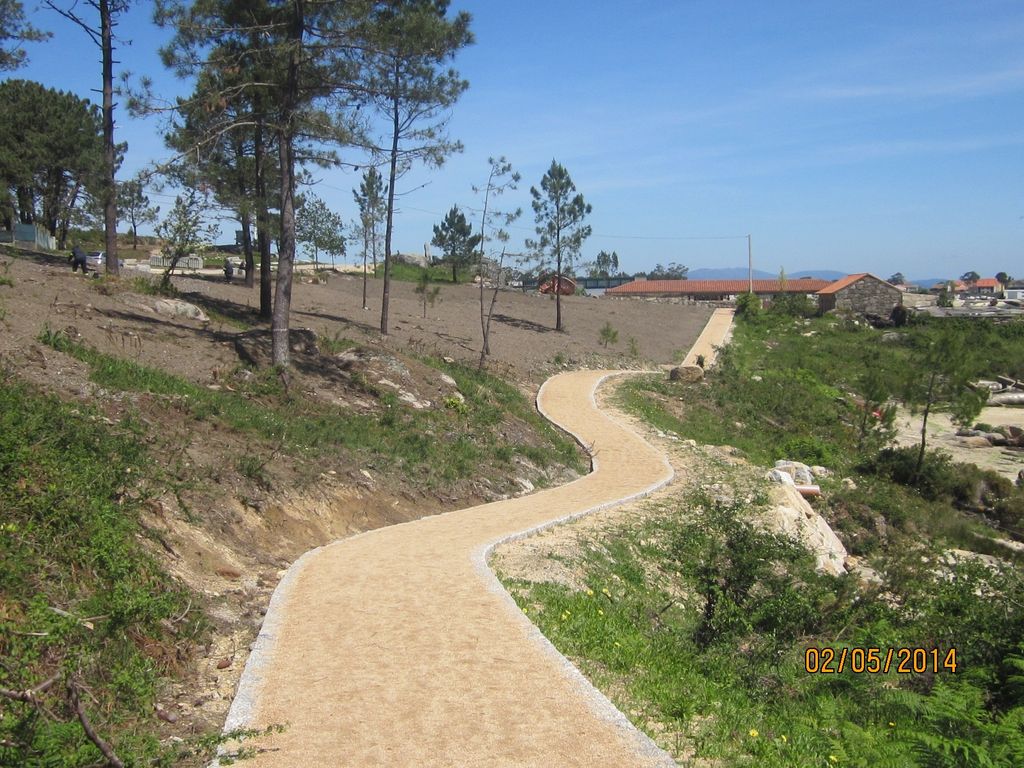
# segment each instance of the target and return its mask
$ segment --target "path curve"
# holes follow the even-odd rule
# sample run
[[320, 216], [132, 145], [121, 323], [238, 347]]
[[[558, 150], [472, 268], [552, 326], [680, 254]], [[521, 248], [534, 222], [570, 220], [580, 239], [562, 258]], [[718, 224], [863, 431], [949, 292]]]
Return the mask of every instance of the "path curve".
[[[498, 542], [649, 493], [672, 479], [668, 459], [628, 427], [598, 410], [593, 394], [603, 379], [623, 371], [575, 371], [550, 378], [538, 393], [538, 407], [545, 416], [568, 431], [593, 453], [594, 472], [554, 489], [371, 531], [309, 552], [291, 567], [275, 592], [228, 716], [225, 730], [289, 723], [286, 730], [251, 743], [262, 750], [247, 766], [481, 766], [670, 766], [676, 763], [635, 728], [558, 653], [521, 612], [486, 565], [487, 554]], [[726, 339], [732, 314], [716, 311], [699, 341], [709, 346]]]

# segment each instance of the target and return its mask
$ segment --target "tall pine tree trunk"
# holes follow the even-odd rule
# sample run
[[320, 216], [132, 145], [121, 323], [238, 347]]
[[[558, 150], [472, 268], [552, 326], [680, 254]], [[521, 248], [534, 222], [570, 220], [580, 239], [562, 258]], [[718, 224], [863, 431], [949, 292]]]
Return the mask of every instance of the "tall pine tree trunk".
[[253, 106], [257, 114], [254, 135], [254, 180], [256, 203], [257, 248], [260, 260], [260, 298], [259, 319], [266, 321], [272, 318], [272, 288], [270, 218], [267, 202], [267, 193], [265, 175], [265, 167], [266, 163], [264, 141], [263, 121], [260, 103], [258, 99]]
[[363, 264], [362, 299], [362, 306], [363, 310], [368, 310], [367, 297], [368, 282], [367, 267], [367, 263], [369, 246], [370, 232], [364, 220], [364, 225], [363, 229], [364, 235]]
[[281, 231], [276, 288], [272, 318], [272, 359], [275, 366], [286, 367], [290, 365], [289, 327], [290, 319], [290, 307], [295, 249], [294, 168], [295, 164], [293, 141], [295, 129], [294, 125], [298, 90], [298, 61], [301, 51], [304, 23], [304, 2], [297, 0], [293, 6], [293, 14], [288, 36], [291, 43], [285, 88], [281, 98], [280, 127], [278, 131], [281, 185]]
[[104, 145], [104, 173], [103, 200], [107, 274], [119, 275], [119, 266], [117, 248], [117, 209], [115, 175], [116, 155], [114, 139], [113, 102], [113, 70], [112, 13], [109, 0], [99, 0], [99, 7], [101, 24], [103, 121]]
[[248, 208], [243, 208], [240, 215], [240, 224], [242, 228], [242, 245], [245, 267], [245, 287], [252, 288], [255, 284], [254, 265], [255, 267], [252, 238], [250, 229], [252, 216]]
[[384, 280], [380, 329], [383, 336], [388, 335], [388, 321], [390, 282], [391, 248], [392, 241], [395, 186], [397, 174], [397, 166], [400, 123], [400, 106], [398, 92], [400, 73], [397, 58], [394, 65], [394, 86], [395, 90], [392, 102], [393, 138], [390, 157], [390, 164], [384, 261]]
[[556, 331], [562, 331], [561, 294], [562, 252], [561, 254], [560, 237], [561, 232], [560, 228], [556, 232], [556, 282], [555, 286], [556, 302]]

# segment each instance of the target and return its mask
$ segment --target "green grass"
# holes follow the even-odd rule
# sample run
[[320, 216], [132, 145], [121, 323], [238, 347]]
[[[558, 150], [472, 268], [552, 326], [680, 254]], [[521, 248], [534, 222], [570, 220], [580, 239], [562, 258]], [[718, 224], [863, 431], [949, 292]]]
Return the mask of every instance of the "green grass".
[[[911, 612], [860, 595], [851, 582], [815, 574], [810, 556], [793, 543], [750, 527], [744, 505], [721, 505], [699, 495], [681, 501], [650, 504], [645, 523], [625, 525], [583, 545], [584, 590], [578, 592], [558, 584], [506, 581], [520, 605], [562, 653], [576, 660], [597, 685], [617, 692], [619, 706], [642, 727], [659, 723], [651, 732], [670, 751], [731, 766], [1015, 766], [1024, 755], [1024, 741], [1018, 727], [1024, 715], [1024, 689], [1007, 696], [1006, 671], [1023, 664], [1024, 583], [1019, 575], [995, 576], [982, 569], [963, 568], [958, 582], [935, 582], [909, 566], [899, 573], [899, 587], [914, 607]], [[960, 674], [942, 672], [934, 676], [806, 673], [803, 652], [808, 647], [922, 646], [959, 649]], [[975, 592], [993, 588], [1014, 603], [1009, 608], [1002, 599], [978, 600]]]
[[[422, 267], [394, 260], [391, 264], [390, 269], [391, 279], [406, 282], [418, 282], [421, 278], [423, 271]], [[432, 265], [427, 267], [429, 278], [432, 283], [452, 283], [452, 271], [450, 266], [444, 265]], [[476, 273], [474, 266], [458, 270], [459, 283], [469, 283]], [[384, 272], [383, 263], [379, 263], [374, 277], [383, 278]]]
[[4, 700], [0, 729], [0, 765], [71, 766], [98, 764], [102, 756], [85, 736], [70, 707], [64, 680], [75, 680], [91, 693], [81, 695], [93, 724], [122, 757], [137, 764], [171, 765], [175, 754], [159, 744], [152, 730], [154, 697], [179, 648], [185, 653], [203, 628], [186, 589], [163, 574], [138, 543], [140, 492], [136, 480], [146, 459], [145, 446], [131, 421], [116, 429], [105, 426], [99, 413], [88, 407], [66, 405], [55, 398], [36, 395], [4, 374], [0, 382], [0, 510], [0, 687], [17, 690], [32, 688], [56, 673], [60, 680], [41, 696], [45, 709]]
[[[865, 421], [859, 401], [871, 370], [892, 378], [908, 370], [913, 349], [929, 341], [934, 325], [904, 329], [884, 343], [878, 331], [828, 318], [806, 321], [766, 314], [737, 326], [734, 340], [704, 384], [686, 385], [651, 376], [622, 382], [618, 403], [656, 428], [704, 443], [737, 446], [753, 463], [768, 466], [780, 457], [830, 466], [838, 475], [821, 481], [824, 496], [815, 504], [854, 554], [865, 558], [887, 578], [884, 591], [816, 574], [806, 553], [791, 543], [750, 528], [747, 506], [718, 504], [701, 495], [659, 505], [651, 504], [644, 523], [626, 525], [582, 546], [586, 589], [578, 592], [556, 584], [509, 583], [518, 601], [562, 652], [578, 661], [599, 687], [612, 691], [640, 727], [658, 723], [651, 733], [680, 758], [732, 766], [1014, 766], [1024, 764], [1024, 586], [1020, 560], [990, 541], [996, 524], [1020, 520], [1021, 491], [986, 473], [930, 454], [921, 478], [906, 478], [906, 456], [883, 461], [880, 451], [891, 435], [885, 419]], [[808, 646], [957, 648], [960, 669], [935, 675], [807, 674], [803, 654]], [[972, 338], [995, 360], [993, 373], [1011, 373], [1024, 357], [1024, 325], [972, 327]], [[969, 561], [952, 568], [956, 577], [936, 578], [937, 556], [951, 547], [988, 552], [1018, 565], [995, 572]], [[980, 516], [971, 507], [979, 491], [1001, 499]], [[845, 474], [856, 480], [855, 489], [839, 482]]]
[[466, 397], [466, 408], [457, 410], [443, 408], [418, 411], [402, 407], [392, 393], [378, 394], [385, 411], [381, 415], [357, 413], [308, 398], [286, 396], [274, 371], [265, 372], [253, 383], [237, 391], [211, 390], [179, 377], [72, 342], [62, 335], [45, 329], [40, 340], [90, 365], [90, 379], [109, 389], [150, 393], [164, 397], [196, 421], [215, 421], [298, 455], [321, 456], [338, 449], [398, 470], [414, 470], [431, 486], [475, 476], [490, 462], [501, 461], [506, 449], [500, 428], [508, 414], [529, 424], [540, 435], [540, 444], [525, 442], [511, 446], [512, 453], [524, 455], [542, 469], [559, 462], [580, 469], [580, 460], [574, 444], [547, 424], [519, 391], [499, 379], [467, 367], [432, 361], [433, 365], [453, 375]]

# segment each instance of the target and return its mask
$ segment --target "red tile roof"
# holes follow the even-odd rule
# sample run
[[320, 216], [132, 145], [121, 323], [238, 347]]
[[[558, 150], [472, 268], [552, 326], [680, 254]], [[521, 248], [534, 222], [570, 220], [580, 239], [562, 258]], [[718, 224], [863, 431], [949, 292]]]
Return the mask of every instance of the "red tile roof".
[[994, 278], [980, 278], [974, 283], [975, 287], [982, 288], [991, 288], [995, 289], [1001, 287], [1001, 284]]
[[[832, 283], [818, 292], [819, 295], [825, 294], [826, 295], [833, 294], [849, 286], [865, 277], [870, 277], [887, 284], [892, 285], [870, 273], [858, 273], [845, 276]], [[899, 289], [898, 285], [893, 287]]]
[[[636, 295], [729, 295], [747, 293], [749, 284], [748, 280], [638, 280], [612, 288], [605, 292], [611, 295], [627, 296]], [[753, 280], [753, 289], [755, 293], [815, 293], [829, 284], [826, 280], [803, 278], [787, 279], [784, 289], [780, 285], [779, 280]]]
[[820, 294], [832, 294], [856, 282], [870, 273], [857, 273], [848, 275], [833, 282], [817, 292]]

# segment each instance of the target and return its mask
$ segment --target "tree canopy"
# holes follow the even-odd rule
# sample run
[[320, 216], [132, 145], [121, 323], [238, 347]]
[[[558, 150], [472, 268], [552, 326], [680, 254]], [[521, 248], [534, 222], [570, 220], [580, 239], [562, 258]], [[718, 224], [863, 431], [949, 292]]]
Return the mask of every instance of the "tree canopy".
[[16, 69], [24, 64], [27, 58], [26, 54], [22, 47], [22, 43], [40, 41], [50, 37], [50, 33], [41, 31], [30, 24], [25, 16], [22, 0], [0, 0], [0, 71], [8, 71]]
[[312, 254], [315, 266], [319, 264], [319, 257], [322, 252], [333, 257], [345, 255], [344, 222], [342, 216], [331, 210], [323, 200], [313, 194], [306, 194], [297, 212], [296, 225], [296, 235], [298, 242], [304, 244]]
[[[652, 280], [685, 280], [688, 276], [689, 267], [673, 262], [666, 267], [659, 263], [648, 273], [647, 279]], [[781, 279], [784, 280], [784, 272]]]
[[8, 226], [15, 218], [23, 223], [41, 222], [51, 234], [63, 240], [66, 235], [71, 212], [87, 194], [98, 195], [103, 183], [103, 150], [102, 127], [99, 111], [93, 104], [70, 93], [48, 88], [36, 82], [14, 79], [0, 83], [0, 206]]
[[159, 206], [152, 206], [149, 197], [145, 194], [144, 185], [141, 179], [137, 177], [118, 184], [118, 209], [120, 220], [126, 221], [132, 229], [133, 241], [133, 250], [137, 248], [138, 232], [138, 227], [143, 224], [156, 222], [159, 211]]

